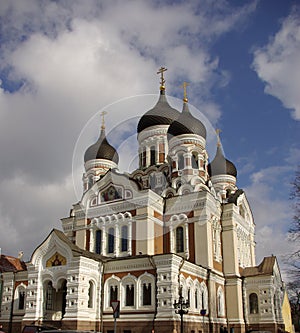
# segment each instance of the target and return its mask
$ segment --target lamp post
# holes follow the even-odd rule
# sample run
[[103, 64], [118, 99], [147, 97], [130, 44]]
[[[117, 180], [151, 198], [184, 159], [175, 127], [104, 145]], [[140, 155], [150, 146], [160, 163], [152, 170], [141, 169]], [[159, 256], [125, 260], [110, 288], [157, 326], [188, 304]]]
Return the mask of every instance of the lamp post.
[[181, 333], [183, 333], [183, 315], [188, 313], [188, 309], [190, 305], [189, 304], [189, 300], [184, 300], [182, 294], [182, 286], [180, 286], [179, 289], [179, 298], [178, 302], [175, 301], [174, 303], [175, 313], [180, 315], [181, 319]]

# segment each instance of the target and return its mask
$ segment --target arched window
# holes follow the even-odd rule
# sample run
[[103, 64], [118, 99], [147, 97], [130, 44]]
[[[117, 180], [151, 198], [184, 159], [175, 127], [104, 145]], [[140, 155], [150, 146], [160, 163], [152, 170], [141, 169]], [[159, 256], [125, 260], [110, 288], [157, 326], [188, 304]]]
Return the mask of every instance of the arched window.
[[249, 296], [250, 312], [250, 314], [254, 314], [258, 313], [258, 297], [256, 293], [251, 293]]
[[114, 301], [115, 301], [119, 299], [118, 296], [118, 286], [114, 285], [111, 285], [110, 288], [110, 292], [109, 290], [110, 294], [109, 297], [110, 301], [109, 306], [113, 300]]
[[62, 316], [64, 316], [66, 311], [66, 304], [67, 288], [67, 282], [65, 279], [62, 283], [60, 290], [59, 288], [59, 293], [60, 293], [62, 298], [61, 299], [61, 306]]
[[151, 288], [151, 283], [143, 283], [143, 297], [142, 302], [143, 306], [151, 305], [151, 292], [152, 286]]
[[191, 296], [190, 298], [191, 294], [191, 290], [192, 289], [188, 288], [187, 298], [188, 304], [191, 304]]
[[123, 252], [128, 250], [128, 227], [126, 226], [122, 226], [121, 231], [121, 251]]
[[88, 297], [88, 308], [93, 308], [94, 304], [93, 305], [94, 295], [94, 285], [92, 281], [89, 281]]
[[178, 156], [178, 170], [180, 170], [184, 169], [184, 158], [183, 153], [179, 153]]
[[217, 295], [217, 301], [218, 315], [220, 316], [224, 316], [225, 314], [224, 308], [225, 310], [224, 301], [224, 295], [223, 291], [221, 287], [219, 287]]
[[206, 311], [207, 314], [208, 312], [208, 294], [207, 285], [206, 287], [205, 283], [201, 283], [201, 309], [205, 309]]
[[151, 146], [150, 151], [150, 165], [155, 165], [156, 163], [156, 151], [155, 146]]
[[108, 253], [114, 253], [114, 243], [115, 237], [114, 232], [114, 228], [109, 228], [108, 233]]
[[101, 254], [102, 240], [102, 230], [97, 230], [96, 233], [96, 242], [95, 251], [97, 254]]
[[22, 288], [19, 292], [19, 299], [18, 306], [18, 310], [24, 310], [25, 308], [25, 290]]
[[197, 310], [198, 306], [198, 290], [195, 291], [195, 296], [194, 294], [195, 298], [194, 300], [195, 304], [195, 307]]
[[198, 158], [198, 154], [197, 152], [193, 152], [192, 155], [191, 159], [192, 161], [192, 168], [194, 169], [198, 169], [199, 167]]
[[134, 285], [132, 284], [128, 285], [126, 285], [126, 289], [125, 304], [127, 306], [134, 306]]
[[176, 253], [180, 253], [184, 251], [184, 234], [183, 227], [180, 226], [176, 228]]
[[52, 310], [53, 308], [53, 294], [54, 290], [52, 286], [52, 282], [50, 281], [49, 281], [46, 288], [46, 310]]
[[88, 189], [90, 189], [92, 187], [93, 183], [93, 178], [94, 177], [90, 176], [88, 178]]

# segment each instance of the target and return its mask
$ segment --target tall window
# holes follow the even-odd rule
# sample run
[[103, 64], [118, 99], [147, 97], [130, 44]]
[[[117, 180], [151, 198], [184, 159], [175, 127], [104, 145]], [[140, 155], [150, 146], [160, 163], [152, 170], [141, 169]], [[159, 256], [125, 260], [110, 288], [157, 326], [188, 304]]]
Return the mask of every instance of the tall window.
[[94, 285], [92, 281], [89, 281], [88, 297], [88, 308], [93, 308], [94, 292]]
[[46, 292], [46, 310], [52, 310], [53, 308], [53, 290], [52, 283], [50, 280], [47, 285]]
[[64, 280], [60, 289], [60, 291], [62, 295], [62, 302], [61, 306], [62, 316], [64, 316], [66, 311], [66, 304], [67, 288], [67, 282], [68, 281]]
[[114, 253], [114, 242], [115, 238], [114, 233], [114, 228], [110, 228], [108, 231], [108, 253]]
[[250, 312], [250, 314], [254, 314], [258, 313], [258, 297], [256, 293], [251, 293], [249, 296]]
[[123, 252], [128, 250], [128, 227], [126, 226], [122, 226], [121, 231], [121, 251]]
[[134, 285], [132, 284], [130, 285], [126, 285], [126, 292], [125, 305], [128, 306], [134, 306]]
[[192, 168], [194, 169], [198, 169], [199, 165], [198, 164], [198, 154], [197, 152], [193, 152], [192, 155]]
[[118, 287], [116, 286], [110, 286], [110, 304], [113, 300], [114, 301], [118, 300]]
[[150, 165], [155, 165], [156, 163], [156, 151], [155, 146], [151, 146], [150, 151]]
[[195, 294], [195, 307], [197, 310], [198, 306], [198, 292], [196, 289]]
[[146, 150], [147, 149], [143, 148], [142, 155], [142, 167], [145, 167], [146, 165]]
[[143, 306], [151, 305], [151, 283], [144, 283], [143, 286], [143, 303], [142, 301]]
[[97, 254], [101, 254], [102, 238], [102, 230], [97, 230], [96, 233], [96, 244], [95, 251]]
[[25, 292], [26, 291], [22, 290], [19, 292], [19, 296], [18, 309], [20, 310], [24, 310], [25, 306]]
[[176, 253], [180, 253], [184, 251], [184, 237], [183, 226], [182, 228], [181, 226], [176, 228]]
[[180, 170], [184, 169], [184, 158], [183, 153], [179, 153], [181, 154], [178, 154], [178, 170]]

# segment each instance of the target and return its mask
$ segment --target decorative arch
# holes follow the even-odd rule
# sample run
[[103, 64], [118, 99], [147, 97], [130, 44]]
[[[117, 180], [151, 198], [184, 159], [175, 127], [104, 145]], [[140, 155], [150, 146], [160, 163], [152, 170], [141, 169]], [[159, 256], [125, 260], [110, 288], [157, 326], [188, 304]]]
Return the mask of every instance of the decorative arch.
[[93, 280], [89, 280], [88, 297], [88, 308], [94, 308], [95, 304], [95, 290], [96, 292], [95, 282]]
[[189, 240], [188, 223], [188, 219], [186, 215], [184, 214], [180, 214], [178, 215], [173, 215], [170, 220], [169, 224], [170, 238], [170, 246], [171, 252], [176, 253], [177, 253], [183, 256], [187, 259], [189, 258]]
[[223, 289], [220, 285], [217, 291], [217, 310], [218, 316], [222, 316], [221, 317], [225, 316], [225, 310], [224, 293]]
[[44, 299], [43, 303], [44, 305], [43, 312], [43, 317], [47, 320], [60, 320], [64, 317], [66, 310], [67, 283], [67, 279], [61, 279], [57, 282], [57, 286], [55, 289], [52, 282], [53, 281], [49, 280], [44, 281], [43, 286], [43, 295]]
[[136, 307], [137, 303], [136, 296], [137, 278], [134, 276], [130, 274], [126, 275], [128, 276], [123, 277], [121, 281], [122, 289], [122, 294], [123, 298], [121, 301], [122, 306], [125, 307]]
[[114, 275], [113, 275], [110, 277], [105, 281], [104, 288], [105, 295], [104, 302], [106, 309], [110, 309], [111, 307], [111, 301], [120, 300], [120, 291], [121, 279], [118, 277]]
[[206, 284], [203, 282], [201, 282], [200, 286], [200, 290], [201, 294], [200, 295], [200, 301], [201, 309], [205, 309], [207, 314], [209, 309], [208, 304], [208, 290]]
[[137, 288], [138, 288], [137, 293], [139, 297], [138, 298], [138, 306], [147, 307], [152, 307], [154, 306], [155, 294], [155, 280], [153, 275], [146, 272], [145, 273], [141, 275], [138, 279]]
[[249, 295], [249, 308], [250, 314], [257, 314], [259, 309], [258, 308], [258, 295], [254, 292]]
[[14, 295], [14, 310], [17, 311], [25, 311], [26, 303], [26, 292], [27, 286], [22, 283], [16, 287]]

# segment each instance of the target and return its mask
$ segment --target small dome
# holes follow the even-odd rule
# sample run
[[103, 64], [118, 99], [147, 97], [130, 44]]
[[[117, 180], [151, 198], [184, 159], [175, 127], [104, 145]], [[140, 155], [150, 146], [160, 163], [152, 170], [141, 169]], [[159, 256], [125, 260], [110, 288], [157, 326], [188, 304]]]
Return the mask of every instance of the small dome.
[[86, 151], [84, 155], [84, 162], [86, 162], [90, 160], [99, 159], [104, 159], [112, 161], [118, 164], [119, 160], [119, 157], [117, 152], [115, 148], [110, 145], [107, 140], [105, 134], [105, 129], [103, 128], [102, 127], [100, 136], [97, 141], [97, 142], [90, 146]]
[[165, 95], [165, 90], [161, 90], [159, 99], [156, 105], [151, 109], [144, 114], [139, 121], [137, 131], [139, 133], [145, 129], [153, 126], [160, 125], [169, 125], [178, 117], [180, 113], [175, 109], [170, 106]]
[[206, 139], [206, 129], [203, 123], [192, 115], [189, 110], [188, 105], [185, 101], [183, 105], [183, 110], [179, 117], [171, 124], [168, 130], [168, 136], [169, 140], [174, 136], [178, 136], [184, 134], [195, 134], [200, 136]]
[[225, 175], [230, 175], [236, 177], [237, 177], [237, 170], [235, 166], [231, 161], [227, 160], [224, 156], [221, 148], [218, 144], [216, 155], [212, 162], [208, 164], [208, 172], [210, 176], [220, 175], [224, 174]]

